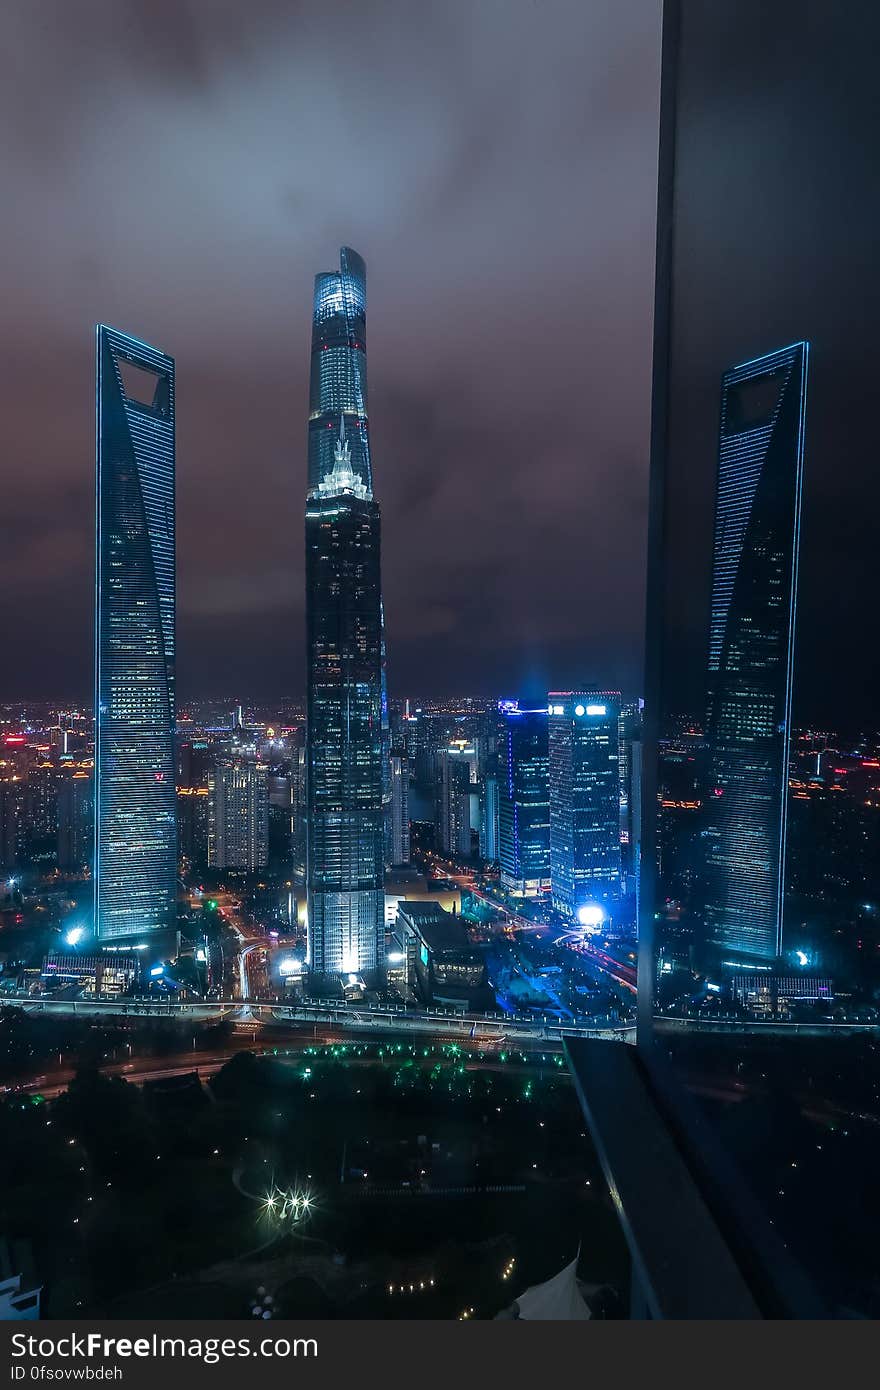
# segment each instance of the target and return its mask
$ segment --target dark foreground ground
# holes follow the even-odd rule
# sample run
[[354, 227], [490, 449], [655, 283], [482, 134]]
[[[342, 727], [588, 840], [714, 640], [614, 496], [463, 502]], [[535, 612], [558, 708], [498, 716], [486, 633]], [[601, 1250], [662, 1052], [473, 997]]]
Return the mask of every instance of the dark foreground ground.
[[627, 1287], [626, 1251], [560, 1056], [471, 1055], [455, 1045], [315, 1045], [284, 1057], [238, 1053], [206, 1083], [184, 1074], [140, 1086], [83, 1067], [65, 1092], [51, 1101], [10, 1090], [0, 1106], [0, 1228], [45, 1289], [44, 1317], [250, 1317], [255, 1303], [279, 1316], [370, 1318], [493, 1316], [528, 1285], [551, 1276], [581, 1249], [579, 1274], [590, 1283]]

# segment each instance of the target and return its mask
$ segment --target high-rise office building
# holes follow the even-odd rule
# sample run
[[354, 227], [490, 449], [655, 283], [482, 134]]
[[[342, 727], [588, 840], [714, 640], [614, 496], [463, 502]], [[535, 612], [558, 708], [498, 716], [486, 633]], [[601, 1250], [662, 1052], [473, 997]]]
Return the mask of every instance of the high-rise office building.
[[209, 804], [209, 791], [206, 772], [204, 785], [191, 785], [179, 786], [177, 790], [178, 842], [180, 857], [189, 869], [199, 871], [208, 866]]
[[802, 481], [808, 353], [807, 343], [799, 342], [726, 372], [722, 383], [709, 642], [707, 722], [707, 781], [704, 797], [704, 916], [707, 947], [750, 958], [773, 959], [781, 953], [794, 627]]
[[96, 935], [102, 941], [176, 931], [176, 882], [177, 858], [175, 761], [175, 440], [173, 359], [148, 345], [104, 325], [97, 326], [97, 464], [94, 910]]
[[626, 891], [636, 891], [640, 863], [642, 746], [641, 742], [643, 701], [639, 700], [622, 706], [618, 720], [619, 740], [620, 825], [622, 868]]
[[408, 864], [410, 859], [409, 784], [410, 775], [408, 759], [403, 754], [395, 753], [390, 758], [391, 791], [390, 812], [390, 863], [397, 865]]
[[552, 905], [565, 916], [587, 925], [597, 925], [603, 916], [613, 915], [621, 890], [618, 725], [621, 698], [617, 692], [597, 691], [551, 692], [548, 698], [549, 748], [550, 861]]
[[382, 786], [384, 852], [386, 864], [393, 864], [393, 832], [392, 823], [393, 815], [392, 806], [391, 725], [387, 693], [387, 661], [384, 620], [384, 606], [380, 604], [381, 639], [380, 644], [381, 678]]
[[0, 776], [0, 870], [6, 871], [19, 867], [23, 861], [25, 849], [25, 783], [16, 774], [3, 772]]
[[339, 270], [316, 276], [312, 341], [309, 434], [309, 488], [306, 515], [307, 735], [307, 876], [308, 956], [313, 988], [326, 977], [379, 970], [383, 961], [384, 894], [382, 655], [383, 632], [380, 573], [380, 514], [373, 493], [368, 427], [365, 336], [366, 274], [363, 259], [348, 248], [341, 249]]
[[177, 787], [203, 787], [207, 785], [207, 774], [214, 761], [214, 750], [206, 738], [182, 740], [178, 745], [177, 758]]
[[26, 826], [28, 840], [32, 850], [41, 846], [42, 842], [56, 839], [58, 824], [58, 794], [62, 774], [53, 762], [45, 761], [32, 766], [28, 771], [25, 804]]
[[447, 717], [440, 717], [418, 710], [412, 722], [408, 743], [413, 764], [413, 781], [423, 792], [432, 793], [436, 771], [436, 756], [438, 751], [447, 744], [452, 733], [453, 721]]
[[80, 770], [64, 777], [59, 785], [57, 805], [57, 867], [64, 872], [77, 872], [82, 870], [90, 863], [94, 836], [94, 818], [93, 781], [88, 772]]
[[481, 859], [487, 863], [497, 863], [500, 855], [500, 827], [499, 786], [500, 776], [495, 770], [489, 770], [481, 781], [479, 853]]
[[518, 895], [537, 896], [550, 889], [550, 844], [548, 716], [547, 707], [524, 709], [515, 701], [502, 701], [499, 705], [499, 853], [502, 885]]
[[305, 872], [307, 806], [306, 751], [304, 744], [294, 744], [291, 754], [291, 848], [294, 870], [298, 875]]
[[208, 774], [208, 862], [211, 867], [254, 872], [266, 866], [268, 858], [268, 770], [265, 764], [240, 758], [220, 758]]
[[440, 852], [453, 857], [470, 856], [472, 847], [471, 836], [471, 792], [476, 789], [476, 749], [462, 741], [438, 750], [435, 756], [435, 823], [437, 830], [437, 847]]

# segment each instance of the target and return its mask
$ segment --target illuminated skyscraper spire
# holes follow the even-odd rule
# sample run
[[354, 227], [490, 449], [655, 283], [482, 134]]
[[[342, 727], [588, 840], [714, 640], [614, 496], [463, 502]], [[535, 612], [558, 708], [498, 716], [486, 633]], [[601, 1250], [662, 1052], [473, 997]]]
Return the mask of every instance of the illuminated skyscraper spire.
[[342, 248], [339, 271], [315, 277], [309, 431], [309, 487], [306, 513], [307, 717], [307, 896], [310, 987], [322, 991], [332, 976], [378, 975], [384, 964], [382, 628], [379, 507], [373, 499], [366, 398], [365, 265], [356, 252]]
[[345, 436], [344, 413], [340, 411], [340, 433], [335, 445], [332, 470], [322, 479], [317, 488], [312, 490], [311, 496], [338, 496], [348, 493], [365, 499], [368, 495], [367, 490], [359, 473], [355, 472], [352, 467], [350, 446]]

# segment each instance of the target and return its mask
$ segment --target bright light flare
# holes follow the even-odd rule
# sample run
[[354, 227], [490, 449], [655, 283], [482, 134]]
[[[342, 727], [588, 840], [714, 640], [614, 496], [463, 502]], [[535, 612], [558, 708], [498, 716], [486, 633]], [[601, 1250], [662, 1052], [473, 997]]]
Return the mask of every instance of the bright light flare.
[[578, 908], [577, 919], [580, 925], [588, 929], [598, 930], [605, 918], [604, 910], [597, 904], [587, 903]]
[[288, 1222], [295, 1223], [304, 1218], [311, 1210], [314, 1204], [314, 1200], [310, 1193], [303, 1193], [290, 1189], [281, 1189], [276, 1187], [273, 1191], [267, 1194], [262, 1204], [264, 1212], [282, 1223]]

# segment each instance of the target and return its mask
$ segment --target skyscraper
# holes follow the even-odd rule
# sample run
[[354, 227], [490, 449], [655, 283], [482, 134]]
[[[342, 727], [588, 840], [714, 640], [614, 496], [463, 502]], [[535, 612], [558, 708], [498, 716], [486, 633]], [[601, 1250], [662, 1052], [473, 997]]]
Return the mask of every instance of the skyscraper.
[[4, 770], [0, 774], [0, 869], [5, 871], [16, 868], [21, 864], [24, 852], [25, 808], [25, 783], [21, 778]]
[[364, 260], [349, 248], [341, 248], [339, 270], [315, 277], [310, 396], [308, 498], [306, 512], [307, 740], [307, 867], [308, 955], [313, 989], [329, 976], [376, 971], [383, 961], [384, 895], [382, 656], [383, 633], [380, 574], [380, 513], [373, 496], [367, 406], [365, 327], [366, 292]]
[[437, 829], [437, 847], [443, 853], [452, 857], [469, 857], [471, 853], [471, 790], [476, 788], [476, 749], [460, 741], [437, 751], [435, 782], [435, 822]]
[[562, 914], [585, 925], [598, 924], [602, 916], [611, 914], [620, 896], [621, 880], [618, 729], [620, 694], [606, 691], [552, 692], [548, 698], [551, 893], [553, 905]]
[[57, 860], [59, 869], [65, 872], [81, 871], [90, 861], [94, 837], [93, 820], [94, 811], [92, 778], [87, 772], [80, 770], [65, 777], [60, 785], [58, 795]]
[[499, 813], [499, 788], [500, 774], [494, 769], [489, 769], [481, 782], [479, 853], [480, 858], [487, 863], [494, 863], [498, 861], [500, 852]]
[[620, 788], [622, 868], [626, 891], [634, 892], [637, 885], [640, 859], [641, 807], [641, 742], [643, 701], [639, 700], [622, 706], [619, 718], [619, 776]]
[[174, 740], [175, 720], [175, 443], [173, 358], [103, 324], [97, 327], [97, 458], [94, 928], [101, 940], [175, 932], [177, 840]]
[[297, 874], [304, 874], [306, 853], [307, 800], [306, 755], [305, 744], [296, 743], [291, 749], [291, 796], [292, 824], [291, 847], [294, 869]]
[[707, 722], [707, 781], [704, 798], [704, 920], [707, 946], [755, 958], [772, 959], [781, 952], [794, 628], [804, 440], [808, 344], [799, 342], [725, 372], [722, 385], [709, 640]]
[[390, 848], [389, 859], [391, 864], [400, 865], [409, 863], [410, 857], [409, 783], [410, 776], [409, 760], [401, 753], [391, 754], [389, 762], [391, 779]]
[[499, 705], [499, 840], [499, 853], [502, 884], [513, 892], [525, 896], [537, 896], [550, 888], [550, 829], [548, 763], [548, 712], [546, 706], [536, 709], [521, 709], [517, 701], [502, 701]]
[[268, 859], [268, 765], [241, 758], [221, 758], [208, 774], [208, 862], [213, 867], [254, 872], [264, 867]]
[[383, 786], [382, 791], [384, 852], [386, 865], [394, 863], [393, 852], [392, 769], [391, 762], [392, 742], [387, 693], [387, 662], [384, 625], [384, 606], [380, 604], [381, 639], [380, 643], [381, 687], [382, 761]]

